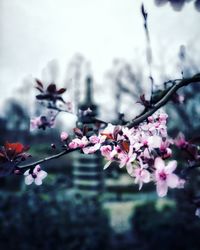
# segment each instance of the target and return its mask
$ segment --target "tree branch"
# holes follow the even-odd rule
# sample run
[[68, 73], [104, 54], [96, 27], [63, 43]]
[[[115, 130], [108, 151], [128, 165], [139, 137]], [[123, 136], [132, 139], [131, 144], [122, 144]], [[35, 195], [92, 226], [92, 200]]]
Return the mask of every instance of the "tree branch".
[[166, 104], [171, 98], [175, 92], [179, 89], [184, 86], [186, 86], [192, 83], [196, 83], [200, 82], [200, 74], [198, 74], [193, 77], [184, 79], [179, 82], [175, 83], [172, 87], [170, 87], [166, 94], [156, 103], [153, 107], [148, 110], [144, 114], [140, 115], [136, 118], [131, 121], [127, 126], [129, 128], [131, 128], [138, 125], [146, 119], [153, 114], [160, 108]]
[[[154, 113], [160, 108], [166, 104], [171, 98], [174, 93], [180, 88], [184, 86], [186, 86], [192, 83], [196, 83], [200, 82], [200, 74], [198, 74], [190, 78], [184, 79], [179, 82], [176, 83], [171, 87], [169, 89], [166, 93], [152, 108], [148, 110], [144, 113], [144, 112], [136, 118], [134, 119], [130, 122], [127, 125], [128, 128], [131, 128], [138, 125]], [[59, 158], [64, 155], [65, 155], [74, 151], [80, 150], [82, 148], [77, 148], [75, 149], [67, 149], [59, 153], [54, 155], [37, 161], [23, 166], [18, 166], [17, 169], [18, 169], [23, 172], [24, 172], [28, 169], [30, 169], [34, 167], [39, 164], [41, 164], [48, 161]], [[107, 124], [108, 123], [94, 118], [94, 121], [99, 122], [105, 124]]]
[[72, 152], [82, 149], [80, 148], [77, 148], [73, 149], [67, 149], [57, 154], [53, 155], [49, 157], [44, 158], [40, 160], [34, 162], [26, 165], [18, 166], [17, 170], [18, 168], [21, 172], [21, 169], [23, 173], [24, 172], [28, 169], [30, 169], [36, 166], [37, 165], [41, 164], [45, 162], [50, 161], [54, 159], [60, 158], [60, 157]]

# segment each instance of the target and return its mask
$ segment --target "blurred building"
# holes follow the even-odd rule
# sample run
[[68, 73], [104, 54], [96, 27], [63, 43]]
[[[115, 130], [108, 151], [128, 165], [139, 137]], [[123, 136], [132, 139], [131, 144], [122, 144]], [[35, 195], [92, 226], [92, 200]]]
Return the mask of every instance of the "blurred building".
[[[102, 158], [99, 153], [91, 154], [81, 154], [78, 152], [74, 152], [73, 173], [73, 178], [74, 188], [76, 192], [80, 194], [85, 196], [96, 195], [100, 194], [103, 189], [104, 184], [103, 175], [103, 171]], [[85, 99], [83, 103], [79, 104], [79, 109], [85, 111], [83, 110], [91, 109], [91, 113], [85, 116], [80, 116], [77, 122], [77, 127], [82, 128], [86, 125], [87, 127], [93, 129], [94, 125], [92, 118], [96, 117], [98, 113], [98, 109], [97, 105], [93, 101], [93, 96], [92, 87], [93, 81], [91, 76], [86, 77], [86, 88]]]

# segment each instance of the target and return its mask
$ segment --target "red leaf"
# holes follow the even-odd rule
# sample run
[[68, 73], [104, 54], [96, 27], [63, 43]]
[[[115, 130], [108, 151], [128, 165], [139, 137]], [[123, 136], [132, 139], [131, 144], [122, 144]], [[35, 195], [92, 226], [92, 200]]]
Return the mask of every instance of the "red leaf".
[[63, 94], [66, 90], [66, 88], [62, 88], [58, 90], [57, 93], [58, 94]]
[[19, 143], [10, 143], [6, 142], [5, 147], [6, 150], [11, 150], [17, 153], [18, 154], [22, 153], [24, 151], [24, 147], [23, 144]]
[[121, 145], [122, 149], [128, 153], [129, 151], [129, 143], [125, 141], [121, 142]]

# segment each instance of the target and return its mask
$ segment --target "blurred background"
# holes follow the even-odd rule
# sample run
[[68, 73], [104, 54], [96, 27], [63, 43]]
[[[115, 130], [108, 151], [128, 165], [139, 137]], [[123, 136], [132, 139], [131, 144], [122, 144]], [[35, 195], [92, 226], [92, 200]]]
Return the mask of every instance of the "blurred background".
[[[63, 114], [58, 117], [55, 127], [47, 130], [30, 132], [30, 118], [45, 113], [44, 107], [36, 102], [35, 78], [41, 79], [46, 85], [55, 82], [58, 86], [68, 88], [64, 98], [68, 101], [72, 101], [75, 114], [80, 107], [94, 106], [98, 118], [115, 123], [130, 119], [140, 113], [143, 107], [137, 102], [142, 94], [149, 98], [152, 79], [154, 83], [154, 91], [162, 90], [166, 87], [163, 83], [169, 80], [192, 76], [200, 71], [199, 45], [200, 41], [200, 0], [155, 0], [143, 1], [144, 7], [148, 14], [147, 27], [144, 27], [144, 16], [141, 11], [142, 0], [124, 0], [0, 0], [0, 142], [2, 146], [5, 141], [15, 142], [19, 141], [31, 147], [32, 161], [58, 152], [61, 148], [59, 137], [61, 131], [70, 132], [76, 122], [76, 116], [71, 114]], [[194, 172], [195, 179], [187, 185], [185, 190], [172, 190], [166, 198], [158, 199], [153, 185], [145, 185], [141, 192], [124, 170], [113, 164], [108, 170], [103, 172], [103, 159], [98, 155], [88, 156], [74, 153], [46, 164], [48, 176], [41, 187], [25, 186], [23, 178], [13, 176], [0, 179], [0, 249], [49, 249], [69, 250], [138, 249], [144, 250], [159, 249], [195, 250], [200, 249], [200, 240], [199, 236], [200, 222], [195, 215], [195, 208], [188, 200], [193, 193], [199, 193], [199, 184], [198, 171]], [[169, 115], [169, 136], [175, 136], [181, 130], [189, 139], [199, 135], [200, 125], [199, 120], [200, 86], [192, 85], [179, 91], [179, 97], [182, 101], [171, 102], [164, 108]], [[173, 156], [182, 164], [183, 155], [176, 151]], [[51, 148], [51, 143], [57, 144], [56, 151]]]

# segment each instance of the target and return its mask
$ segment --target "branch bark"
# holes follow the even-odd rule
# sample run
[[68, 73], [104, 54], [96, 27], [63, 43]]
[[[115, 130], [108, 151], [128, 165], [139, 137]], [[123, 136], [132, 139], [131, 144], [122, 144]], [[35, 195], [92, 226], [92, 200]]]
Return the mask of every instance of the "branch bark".
[[61, 157], [67, 154], [81, 149], [82, 148], [78, 148], [74, 149], [67, 149], [57, 154], [53, 155], [49, 157], [44, 158], [40, 160], [34, 162], [26, 165], [18, 166], [18, 169], [23, 172], [24, 172], [28, 169], [30, 169], [36, 166], [37, 165], [41, 164], [45, 162], [53, 160]]
[[130, 128], [131, 128], [138, 125], [145, 120], [168, 102], [176, 91], [181, 88], [181, 87], [186, 86], [192, 83], [200, 83], [200, 74], [198, 74], [193, 77], [184, 79], [179, 82], [175, 83], [172, 87], [170, 87], [166, 94], [156, 103], [153, 107], [143, 114], [134, 119], [130, 122], [128, 123], [127, 127]]

